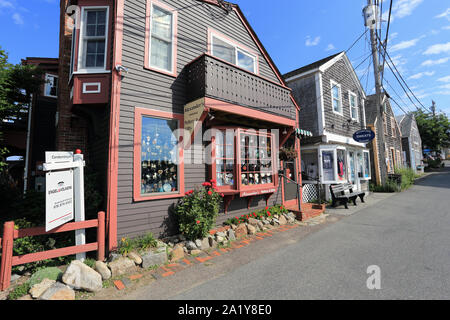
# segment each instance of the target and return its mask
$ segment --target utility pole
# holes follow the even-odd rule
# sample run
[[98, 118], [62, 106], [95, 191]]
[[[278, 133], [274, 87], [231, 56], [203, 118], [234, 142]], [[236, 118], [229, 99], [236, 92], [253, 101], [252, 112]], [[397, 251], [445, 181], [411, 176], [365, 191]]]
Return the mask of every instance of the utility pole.
[[432, 104], [431, 108], [433, 115], [434, 118], [435, 116], [436, 109], [436, 105], [435, 101], [432, 100]]
[[[382, 105], [382, 85], [381, 81], [379, 61], [378, 56], [378, 51], [376, 31], [379, 25], [379, 17], [377, 13], [377, 7], [373, 4], [373, 0], [368, 0], [368, 5], [363, 9], [363, 13], [365, 22], [365, 26], [370, 29], [370, 36], [372, 52], [373, 64], [375, 81], [377, 116], [379, 120], [376, 128], [377, 132], [383, 133], [383, 125], [384, 127], [383, 119], [384, 109]], [[377, 148], [380, 155], [381, 159], [383, 159], [384, 166], [386, 166], [385, 161], [386, 157], [385, 150], [385, 143], [384, 134], [377, 134], [377, 140], [379, 140], [379, 148]], [[382, 183], [385, 180], [381, 177]], [[386, 171], [387, 173], [387, 166]]]

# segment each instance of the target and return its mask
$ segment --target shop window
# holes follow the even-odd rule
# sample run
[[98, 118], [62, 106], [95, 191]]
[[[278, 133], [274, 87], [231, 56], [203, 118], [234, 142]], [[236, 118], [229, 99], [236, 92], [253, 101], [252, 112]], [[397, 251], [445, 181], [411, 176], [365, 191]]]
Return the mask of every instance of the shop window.
[[349, 163], [349, 182], [353, 184], [357, 183], [356, 182], [356, 169], [355, 156], [355, 152], [353, 151], [349, 151], [348, 155]]
[[368, 151], [363, 151], [364, 170], [364, 178], [370, 179], [371, 178], [370, 165], [370, 156]]
[[337, 170], [338, 180], [341, 181], [345, 181], [346, 179], [347, 174], [346, 173], [347, 169], [346, 166], [345, 150], [341, 149], [337, 149]]
[[302, 181], [313, 181], [318, 179], [318, 157], [317, 150], [302, 150], [301, 159]]
[[175, 197], [183, 194], [184, 188], [183, 150], [181, 146], [179, 132], [182, 121], [182, 116], [168, 113], [136, 108], [135, 150], [135, 176], [134, 189], [135, 200], [146, 200]]
[[262, 132], [237, 128], [233, 129], [229, 128], [213, 128], [212, 176], [216, 178], [219, 191], [224, 192], [231, 191], [236, 193], [255, 190], [255, 194], [267, 187], [272, 187], [276, 184], [273, 147], [274, 142], [272, 133]]
[[331, 80], [331, 92], [332, 104], [333, 112], [337, 113], [342, 115], [342, 103], [341, 90], [341, 86], [337, 83]]
[[335, 181], [335, 162], [334, 151], [332, 150], [322, 150], [322, 160], [323, 180], [324, 182], [329, 181]]

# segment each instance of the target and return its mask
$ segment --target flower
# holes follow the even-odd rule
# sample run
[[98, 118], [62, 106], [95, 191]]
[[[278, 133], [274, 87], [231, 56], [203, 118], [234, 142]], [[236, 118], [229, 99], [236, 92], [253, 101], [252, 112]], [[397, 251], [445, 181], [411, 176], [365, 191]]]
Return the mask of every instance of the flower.
[[211, 187], [211, 183], [207, 182], [204, 182], [203, 184], [202, 182], [202, 186], [209, 187]]
[[212, 195], [212, 191], [210, 189], [208, 192], [208, 195]]
[[200, 224], [200, 221], [198, 220], [195, 222], [198, 224]]
[[265, 208], [265, 210], [268, 210], [269, 209], [267, 205]]
[[268, 216], [270, 216], [271, 215], [269, 211], [267, 211]]
[[220, 197], [224, 197], [224, 194], [223, 193], [219, 194], [222, 196]]

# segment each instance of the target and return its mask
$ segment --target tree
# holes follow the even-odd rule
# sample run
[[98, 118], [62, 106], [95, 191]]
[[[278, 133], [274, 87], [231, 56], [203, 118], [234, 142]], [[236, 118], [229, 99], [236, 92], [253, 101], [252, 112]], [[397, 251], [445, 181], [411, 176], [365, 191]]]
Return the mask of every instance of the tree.
[[428, 147], [433, 152], [439, 152], [442, 148], [446, 148], [450, 147], [450, 122], [447, 116], [442, 114], [433, 115], [432, 113], [426, 113], [420, 110], [414, 112], [415, 117], [422, 141], [422, 145]]

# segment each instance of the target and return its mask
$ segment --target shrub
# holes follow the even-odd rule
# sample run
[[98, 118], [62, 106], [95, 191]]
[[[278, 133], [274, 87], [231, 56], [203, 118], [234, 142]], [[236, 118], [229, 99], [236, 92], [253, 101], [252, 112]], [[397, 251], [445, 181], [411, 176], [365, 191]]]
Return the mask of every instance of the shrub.
[[241, 223], [247, 223], [250, 218], [259, 219], [257, 220], [262, 220], [268, 217], [271, 217], [276, 214], [279, 215], [290, 212], [282, 205], [276, 205], [272, 207], [266, 207], [257, 211], [254, 211], [250, 213], [228, 219], [223, 223], [226, 225], [230, 225], [232, 224], [237, 225]]
[[214, 179], [209, 182], [202, 183], [202, 186], [194, 190], [186, 192], [185, 196], [180, 200], [175, 208], [178, 220], [179, 230], [189, 240], [193, 240], [205, 237], [211, 228], [215, 225], [223, 195], [218, 193], [216, 190], [216, 182]]
[[152, 233], [149, 232], [143, 236], [135, 238], [122, 238], [117, 251], [121, 254], [126, 256], [129, 252], [134, 251], [138, 251], [145, 250], [152, 247], [156, 247], [157, 243], [157, 241], [154, 237]]
[[403, 167], [401, 168], [395, 168], [395, 173], [401, 175], [401, 190], [405, 190], [409, 188], [412, 184], [413, 186], [414, 180], [418, 177], [419, 177], [414, 171], [412, 168]]
[[393, 181], [389, 180], [382, 185], [376, 185], [371, 183], [369, 186], [369, 190], [373, 192], [384, 192], [391, 193], [400, 191], [399, 188], [399, 186]]

